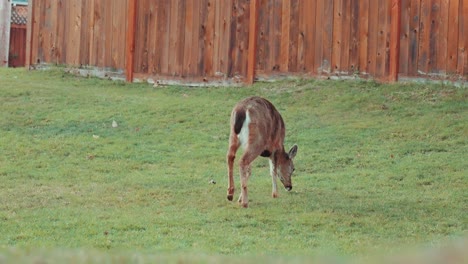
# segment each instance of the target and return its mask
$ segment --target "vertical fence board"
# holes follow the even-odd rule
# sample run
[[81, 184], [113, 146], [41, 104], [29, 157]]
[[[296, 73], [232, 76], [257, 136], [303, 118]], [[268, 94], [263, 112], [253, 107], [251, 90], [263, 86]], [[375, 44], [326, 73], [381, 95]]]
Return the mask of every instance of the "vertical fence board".
[[267, 69], [274, 71], [279, 71], [280, 66], [279, 61], [280, 63], [280, 50], [282, 23], [283, 19], [281, 15], [282, 4], [281, 0], [272, 0], [270, 8], [270, 14], [272, 22], [273, 23], [269, 25], [273, 28], [270, 32], [270, 36], [268, 44], [270, 47], [269, 66], [268, 64]]
[[343, 38], [344, 38], [342, 30], [343, 30], [342, 23], [342, 18], [344, 11], [343, 6], [343, 2], [348, 0], [337, 0], [334, 5], [333, 20], [334, 21], [333, 28], [333, 41], [332, 48], [333, 50], [332, 55], [331, 66], [334, 71], [339, 71], [342, 67], [341, 68], [342, 46]]
[[409, 49], [410, 40], [409, 38], [411, 29], [410, 28], [410, 20], [411, 0], [401, 0], [401, 20], [400, 29], [401, 33], [400, 38], [400, 56], [399, 61], [400, 63], [399, 68], [402, 73], [406, 74], [408, 71], [409, 58], [410, 54]]
[[459, 17], [460, 21], [459, 28], [459, 38], [458, 59], [458, 74], [464, 76], [466, 80], [468, 72], [468, 0], [461, 0], [461, 5]]
[[350, 7], [350, 39], [348, 51], [349, 61], [348, 66], [348, 70], [349, 74], [353, 74], [358, 71], [359, 67], [358, 68], [359, 62], [359, 20], [360, 16], [359, 11], [359, 0], [351, 0]]
[[281, 34], [280, 45], [279, 66], [279, 70], [285, 72], [289, 70], [288, 64], [289, 52], [290, 40], [289, 38], [291, 26], [290, 27], [291, 9], [291, 0], [283, 0], [281, 8], [281, 19], [282, 17], [281, 26]]
[[408, 70], [407, 75], [418, 75], [419, 52], [420, 44], [419, 45], [421, 32], [420, 27], [420, 0], [411, 0], [411, 8], [409, 20], [410, 25], [409, 46], [408, 66]]
[[80, 52], [81, 56], [79, 58], [79, 64], [82, 65], [89, 65], [90, 63], [89, 61], [90, 35], [87, 33], [91, 31], [91, 28], [89, 24], [89, 19], [86, 13], [91, 9], [89, 0], [85, 0], [82, 4], [82, 8], [80, 11], [81, 15], [80, 20], [81, 18], [81, 26], [80, 31], [81, 41], [79, 44]]
[[429, 71], [429, 63], [430, 59], [429, 46], [430, 37], [431, 19], [430, 12], [431, 14], [431, 0], [421, 0], [421, 6], [420, 17], [421, 15], [420, 24], [419, 55], [418, 67], [418, 71], [424, 73], [422, 74], [427, 74]]
[[192, 18], [198, 14], [194, 14], [194, 7], [197, 0], [193, 1], [187, 1], [186, 5], [187, 4], [184, 16], [185, 16], [184, 23], [185, 21], [184, 30], [185, 38], [186, 40], [183, 45], [184, 49], [184, 58], [183, 65], [182, 76], [190, 76], [190, 73], [192, 65], [192, 52], [193, 34], [196, 27], [193, 22], [195, 18]]
[[378, 9], [377, 30], [376, 59], [375, 64], [376, 62], [374, 75], [379, 78], [385, 76], [385, 70], [386, 46], [387, 42], [386, 25], [387, 13], [386, 4], [387, 0], [378, 0]]
[[156, 33], [158, 27], [157, 23], [158, 7], [158, 1], [149, 1], [146, 7], [149, 14], [147, 31], [146, 32], [147, 37], [146, 38], [148, 50], [148, 62], [147, 73], [152, 74], [157, 73], [157, 61], [159, 50], [157, 46], [157, 31]]
[[36, 5], [32, 0], [30, 4], [29, 2], [28, 13], [27, 27], [26, 46], [26, 56], [25, 67], [29, 69], [32, 64], [34, 64], [32, 55], [33, 51], [38, 47], [33, 46], [34, 32], [33, 33], [34, 25], [33, 27], [35, 17], [34, 16], [34, 10], [38, 9], [37, 8]]
[[378, 2], [375, 0], [370, 0], [369, 11], [369, 28], [368, 59], [368, 72], [370, 75], [374, 75], [376, 71], [377, 46], [378, 28]]
[[331, 73], [331, 57], [332, 53], [333, 33], [333, 19], [326, 19], [333, 17], [333, 1], [325, 1], [323, 10], [324, 14], [325, 21], [324, 22], [322, 34], [323, 34], [322, 41], [323, 39], [322, 51], [323, 57], [320, 66], [321, 71], [325, 73]]
[[392, 0], [389, 8], [390, 14], [390, 22], [389, 55], [388, 80], [393, 82], [398, 80], [399, 68], [399, 62], [400, 54], [399, 56], [400, 47], [401, 25], [400, 26], [401, 16], [401, 0]]
[[84, 12], [82, 13], [87, 14], [88, 18], [88, 23], [89, 27], [87, 32], [88, 36], [89, 43], [88, 44], [88, 56], [89, 60], [87, 65], [95, 65], [95, 55], [93, 52], [95, 47], [94, 38], [95, 17], [94, 13], [95, 11], [95, 5], [94, 0], [88, 0], [89, 10], [86, 11], [88, 12]]
[[177, 43], [176, 56], [175, 69], [176, 69], [175, 73], [177, 76], [181, 76], [182, 74], [184, 63], [184, 56], [185, 34], [185, 29], [184, 31], [185, 21], [186, 1], [184, 0], [179, 0], [178, 5], [178, 13], [177, 17], [178, 17], [176, 28], [176, 32], [173, 34], [177, 36], [176, 43]]
[[436, 69], [439, 73], [444, 74], [446, 73], [447, 62], [448, 30], [448, 20], [449, 0], [440, 0], [439, 14], [440, 16], [439, 32], [440, 38], [436, 45], [436, 48], [438, 52]]
[[297, 59], [298, 49], [298, 39], [299, 31], [298, 20], [299, 20], [298, 16], [299, 10], [298, 11], [299, 5], [298, 0], [292, 0], [291, 3], [291, 14], [289, 18], [290, 22], [290, 28], [291, 26], [289, 37], [288, 35], [289, 41], [289, 47], [288, 66], [289, 72], [293, 72], [293, 73], [298, 71], [298, 63]]
[[135, 29], [137, 9], [137, 5], [136, 0], [127, 0], [127, 20], [125, 40], [125, 57], [126, 65], [125, 63], [126, 79], [129, 83], [133, 81], [133, 76], [135, 69]]
[[303, 12], [305, 8], [304, 1], [298, 1], [298, 11], [296, 16], [298, 20], [298, 25], [297, 46], [297, 63], [298, 71], [305, 71], [305, 56], [304, 52], [305, 40], [305, 24]]
[[341, 62], [341, 67], [339, 70], [340, 74], [348, 74], [349, 70], [350, 51], [351, 31], [351, 0], [343, 1], [343, 10], [341, 18], [342, 19], [341, 24], [343, 29], [342, 32], [342, 40], [341, 51], [342, 57], [340, 58]]
[[[359, 20], [359, 62], [358, 71], [361, 73], [368, 73], [368, 54], [369, 34], [369, 0], [361, 0], [359, 6], [359, 15], [360, 13]], [[371, 2], [375, 0], [370, 0]]]
[[249, 27], [249, 36], [248, 55], [247, 64], [248, 62], [247, 70], [247, 74], [246, 81], [251, 84], [254, 80], [255, 74], [256, 58], [257, 58], [256, 54], [257, 46], [258, 20], [258, 16], [259, 0], [251, 0], [250, 6]]
[[203, 76], [212, 75], [213, 73], [213, 54], [214, 50], [213, 46], [214, 38], [214, 23], [215, 15], [214, 0], [208, 0], [207, 5], [207, 19], [205, 25], [205, 37], [204, 35], [205, 48], [203, 57], [204, 63], [204, 69]]
[[441, 51], [438, 49], [438, 45], [441, 41], [440, 30], [440, 19], [441, 21], [440, 12], [440, 0], [431, 0], [430, 5], [430, 12], [429, 45], [428, 73], [437, 73], [438, 57]]
[[[43, 59], [45, 61], [51, 61], [52, 55], [51, 53], [53, 45], [53, 41], [52, 37], [53, 33], [52, 25], [46, 20], [47, 17], [52, 15], [51, 1], [49, 1], [45, 0], [43, 4], [45, 4], [44, 5], [41, 16], [42, 16], [40, 22], [43, 29], [44, 29], [41, 35], [43, 50], [42, 49]], [[51, 21], [55, 21], [52, 18]]]
[[197, 73], [198, 66], [197, 68], [199, 57], [199, 52], [198, 54], [199, 47], [200, 41], [199, 43], [201, 29], [200, 22], [200, 15], [201, 1], [199, 0], [195, 0], [194, 2], [193, 23], [193, 32], [190, 55], [189, 60], [190, 69], [189, 72], [191, 76], [196, 76], [198, 72]]
[[316, 73], [315, 61], [316, 51], [315, 45], [315, 41], [317, 34], [316, 17], [317, 3], [320, 1], [304, 1], [304, 8], [302, 14], [305, 25], [304, 40], [304, 65], [305, 63], [304, 69], [305, 71], [312, 74]]
[[316, 30], [314, 40], [314, 45], [312, 46], [314, 50], [315, 54], [314, 55], [314, 61], [313, 65], [314, 73], [316, 73], [321, 74], [322, 72], [321, 67], [323, 59], [323, 48], [322, 50], [323, 42], [323, 31], [325, 14], [324, 13], [324, 3], [329, 0], [317, 0], [316, 10], [315, 17]]
[[446, 70], [448, 75], [455, 74], [457, 70], [458, 56], [459, 29], [459, 6], [460, 0], [450, 0], [449, 3], [448, 17], [449, 15], [448, 24], [447, 59], [447, 65]]
[[[221, 21], [220, 26], [219, 37], [219, 41], [218, 45], [220, 45], [219, 52], [219, 64], [218, 68], [220, 72], [224, 74], [224, 77], [232, 77], [231, 73], [229, 69], [229, 65], [228, 63], [230, 60], [229, 54], [230, 48], [230, 28], [232, 16], [231, 10], [233, 5], [232, 0], [228, 0], [230, 1], [226, 1], [227, 4], [221, 6], [221, 10], [220, 19]], [[255, 34], [252, 38], [256, 40]], [[249, 40], [250, 42], [250, 35]]]

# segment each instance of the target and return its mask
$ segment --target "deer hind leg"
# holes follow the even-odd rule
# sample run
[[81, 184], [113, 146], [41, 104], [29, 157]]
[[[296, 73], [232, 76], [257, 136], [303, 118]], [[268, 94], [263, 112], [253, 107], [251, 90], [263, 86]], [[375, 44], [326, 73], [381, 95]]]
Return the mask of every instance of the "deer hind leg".
[[233, 199], [234, 191], [235, 189], [234, 184], [233, 171], [233, 167], [236, 153], [239, 146], [239, 141], [237, 137], [238, 136], [232, 135], [230, 137], [229, 143], [229, 147], [227, 155], [228, 173], [228, 182], [227, 199], [230, 201], [234, 200]]
[[247, 150], [243, 155], [241, 159], [239, 164], [240, 168], [241, 191], [241, 193], [238, 202], [245, 208], [249, 207], [248, 206], [248, 199], [247, 182], [250, 177], [251, 173], [251, 164], [259, 154], [258, 153], [254, 153]]

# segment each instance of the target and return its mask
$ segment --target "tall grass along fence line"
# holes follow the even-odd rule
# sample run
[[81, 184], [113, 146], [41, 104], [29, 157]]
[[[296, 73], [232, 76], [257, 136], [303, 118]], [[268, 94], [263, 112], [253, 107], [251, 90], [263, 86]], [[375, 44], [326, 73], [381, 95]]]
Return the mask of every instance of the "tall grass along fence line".
[[436, 77], [467, 81], [468, 72], [468, 0], [319, 0], [315, 1], [299, 0], [189, 0], [101, 0], [46, 0], [30, 2], [27, 65], [46, 64], [58, 64], [76, 67], [85, 67], [117, 73], [132, 82], [134, 78], [143, 79], [205, 82], [224, 81], [250, 83], [259, 78], [271, 78], [283, 75], [328, 76], [332, 75], [369, 77], [384, 80], [396, 80], [400, 77]]

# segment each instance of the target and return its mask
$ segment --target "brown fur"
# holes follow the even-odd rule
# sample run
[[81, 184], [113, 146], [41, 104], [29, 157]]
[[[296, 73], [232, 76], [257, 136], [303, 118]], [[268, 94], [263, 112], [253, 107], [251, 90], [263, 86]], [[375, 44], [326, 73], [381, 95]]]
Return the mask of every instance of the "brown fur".
[[229, 147], [227, 155], [228, 171], [228, 188], [227, 199], [232, 201], [234, 192], [233, 166], [236, 153], [242, 142], [241, 143], [244, 122], [249, 119], [248, 132], [244, 145], [245, 149], [239, 163], [241, 184], [241, 192], [239, 201], [243, 207], [248, 207], [247, 181], [251, 173], [251, 168], [250, 164], [259, 156], [269, 157], [270, 161], [270, 169], [273, 188], [272, 195], [275, 199], [278, 195], [277, 191], [276, 178], [279, 176], [282, 183], [288, 191], [292, 189], [291, 177], [294, 167], [292, 160], [297, 152], [297, 147], [295, 144], [288, 153], [285, 152], [283, 143], [285, 135], [285, 127], [283, 119], [272, 103], [265, 99], [260, 97], [249, 97], [239, 102], [233, 109], [231, 115], [231, 129], [229, 141]]

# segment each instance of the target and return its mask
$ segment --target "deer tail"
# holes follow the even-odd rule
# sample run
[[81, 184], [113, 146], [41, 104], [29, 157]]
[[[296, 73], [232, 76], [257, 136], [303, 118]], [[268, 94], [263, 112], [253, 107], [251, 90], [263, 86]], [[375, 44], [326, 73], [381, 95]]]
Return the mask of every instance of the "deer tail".
[[235, 115], [234, 130], [235, 134], [239, 134], [242, 128], [244, 122], [246, 118], [246, 114], [245, 110], [239, 110], [237, 111], [236, 111]]

